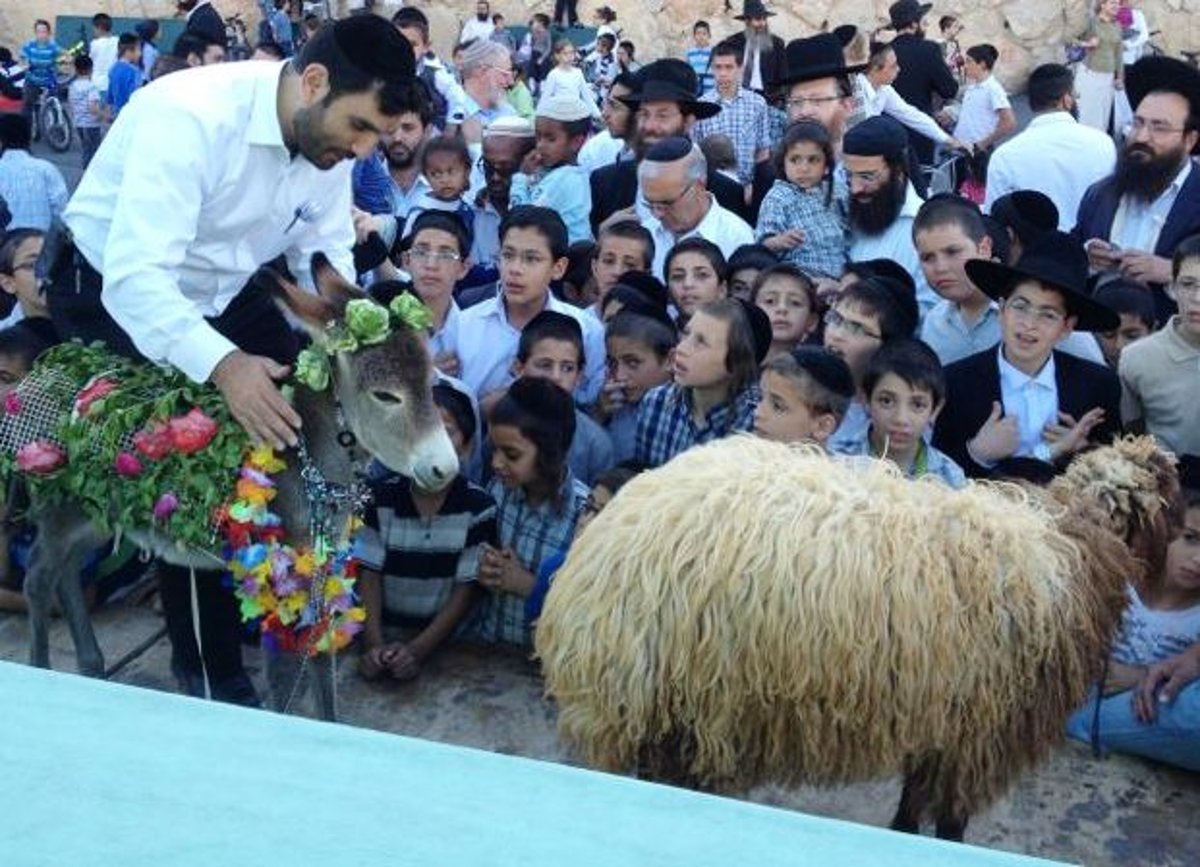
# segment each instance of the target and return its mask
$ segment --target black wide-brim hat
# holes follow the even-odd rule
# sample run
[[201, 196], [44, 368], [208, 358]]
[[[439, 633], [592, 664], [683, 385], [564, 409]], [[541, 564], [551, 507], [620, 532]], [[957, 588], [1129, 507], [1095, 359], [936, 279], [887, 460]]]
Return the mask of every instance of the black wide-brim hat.
[[763, 19], [764, 18], [773, 17], [776, 13], [767, 10], [761, 0], [744, 0], [742, 14], [734, 16], [735, 20]]
[[[1200, 111], [1200, 70], [1181, 60], [1164, 56], [1146, 56], [1127, 68], [1125, 78], [1125, 89], [1130, 105], [1135, 112], [1144, 97], [1153, 92], [1165, 92], [1178, 94], [1188, 102], [1192, 115]], [[1200, 138], [1192, 150], [1193, 154], [1200, 153]]]
[[659, 101], [674, 102], [679, 104], [684, 114], [690, 114], [701, 120], [712, 117], [721, 111], [720, 105], [696, 99], [698, 80], [695, 72], [687, 62], [674, 58], [663, 58], [647, 64], [637, 72], [638, 85], [636, 90], [617, 99], [636, 111], [642, 103]]
[[899, 29], [921, 20], [932, 8], [933, 3], [921, 3], [916, 0], [899, 0], [889, 7], [889, 27], [894, 30]]
[[1094, 300], [1087, 292], [1088, 260], [1082, 245], [1065, 232], [1051, 231], [1040, 236], [1027, 247], [1014, 267], [991, 261], [975, 260], [966, 262], [966, 273], [973, 284], [993, 300], [1000, 301], [1008, 297], [1018, 284], [1031, 280], [1062, 293], [1068, 314], [1076, 318], [1075, 330], [1087, 332], [1104, 332], [1116, 330], [1120, 324], [1120, 316], [1110, 308]]
[[833, 33], [821, 33], [810, 37], [793, 40], [787, 44], [785, 51], [786, 74], [778, 79], [771, 82], [771, 86], [786, 86], [819, 79], [849, 75], [866, 69], [866, 64], [847, 66], [841, 40]]

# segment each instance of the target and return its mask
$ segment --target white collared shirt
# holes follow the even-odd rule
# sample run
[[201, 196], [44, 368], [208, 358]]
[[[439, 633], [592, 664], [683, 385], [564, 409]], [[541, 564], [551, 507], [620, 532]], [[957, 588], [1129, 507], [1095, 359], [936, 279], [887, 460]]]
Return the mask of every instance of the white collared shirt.
[[624, 147], [624, 139], [614, 138], [609, 131], [605, 129], [589, 138], [579, 152], [577, 159], [577, 164], [589, 172], [616, 162]]
[[1159, 237], [1169, 214], [1185, 182], [1192, 170], [1192, 160], [1189, 156], [1175, 177], [1163, 192], [1151, 202], [1144, 202], [1128, 195], [1122, 196], [1113, 220], [1109, 240], [1126, 250], [1134, 250], [1152, 253], [1157, 245]]
[[[652, 216], [643, 220], [643, 224], [652, 234], [655, 245], [653, 272], [666, 282], [664, 266], [667, 255], [677, 242], [689, 237], [698, 236], [710, 241], [720, 248], [726, 259], [740, 246], [754, 243], [753, 229], [740, 217], [720, 205], [711, 193], [705, 192], [709, 199], [709, 209], [698, 225], [689, 231], [677, 236], [663, 225], [660, 220]], [[638, 200], [643, 199], [639, 185]]]
[[898, 216], [887, 229], [876, 235], [866, 235], [852, 227], [848, 257], [851, 262], [860, 262], [875, 259], [891, 259], [913, 276], [916, 286], [916, 297], [921, 319], [940, 299], [929, 286], [925, 278], [912, 237], [912, 224], [923, 202], [910, 181], [907, 188], [906, 198]]
[[961, 106], [959, 116], [954, 129], [954, 137], [962, 141], [972, 143], [980, 141], [993, 134], [999, 124], [998, 111], [1012, 108], [1007, 94], [994, 76], [990, 75], [979, 82], [968, 83], [961, 93]]
[[1116, 161], [1116, 149], [1112, 139], [1106, 134], [1078, 122], [1066, 111], [1055, 111], [1035, 116], [1021, 133], [997, 147], [988, 161], [986, 197], [983, 208], [988, 213], [998, 197], [1023, 189], [1034, 189], [1047, 195], [1059, 209], [1059, 230], [1070, 231], [1076, 225], [1080, 201], [1089, 187], [1112, 174]]
[[862, 99], [863, 119], [885, 114], [895, 119], [907, 127], [939, 144], [948, 141], [950, 136], [932, 117], [916, 108], [906, 101], [897, 93], [892, 85], [882, 85], [877, 89], [865, 74], [858, 73], [857, 82]]
[[1019, 445], [1012, 457], [1031, 457], [1037, 445], [1042, 444], [1045, 426], [1057, 422], [1058, 398], [1054, 358], [1052, 354], [1035, 376], [1031, 377], [1008, 363], [1004, 357], [1002, 346], [997, 351], [999, 364], [1001, 401], [1006, 416], [1015, 416], [1019, 430]]
[[102, 304], [148, 359], [175, 366], [196, 382], [206, 381], [221, 358], [237, 348], [204, 320], [222, 312], [259, 266], [286, 252], [290, 270], [311, 287], [311, 256], [323, 251], [342, 274], [353, 281], [351, 202], [351, 160], [323, 172], [303, 157], [292, 158], [284, 144], [276, 112], [277, 87], [285, 63], [254, 62], [208, 66], [179, 72], [137, 91], [114, 124], [64, 212], [64, 219], [80, 252], [104, 277]]
[[[498, 389], [505, 388], [513, 381], [512, 366], [515, 361], [521, 332], [508, 322], [502, 286], [495, 297], [468, 308], [459, 316], [456, 353], [460, 361], [461, 379], [479, 399]], [[584, 339], [585, 373], [576, 395], [580, 403], [591, 404], [599, 394], [606, 370], [606, 357], [603, 326], [584, 310], [559, 300], [547, 290], [546, 309], [569, 315], [580, 323]]]

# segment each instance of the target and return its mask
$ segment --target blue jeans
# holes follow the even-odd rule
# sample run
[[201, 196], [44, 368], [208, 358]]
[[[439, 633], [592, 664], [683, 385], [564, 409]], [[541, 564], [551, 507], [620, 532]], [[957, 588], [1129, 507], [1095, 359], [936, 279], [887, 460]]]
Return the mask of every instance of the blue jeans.
[[[1099, 707], [1098, 744], [1102, 752], [1115, 752], [1137, 755], [1193, 771], [1200, 771], [1200, 680], [1182, 690], [1171, 704], [1159, 704], [1156, 721], [1149, 724], [1139, 721], [1134, 712], [1132, 691], [1123, 692], [1102, 700]], [[1096, 709], [1095, 694], [1068, 719], [1067, 736], [1087, 744], [1091, 744]]]

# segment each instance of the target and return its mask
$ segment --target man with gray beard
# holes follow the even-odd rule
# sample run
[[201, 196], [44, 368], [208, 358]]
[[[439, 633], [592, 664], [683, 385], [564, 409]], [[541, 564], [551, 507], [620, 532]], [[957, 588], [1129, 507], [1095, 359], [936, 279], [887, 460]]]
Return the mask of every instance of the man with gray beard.
[[745, 0], [742, 14], [734, 17], [745, 24], [743, 32], [731, 36], [726, 42], [740, 49], [744, 61], [743, 68], [742, 86], [761, 95], [766, 87], [787, 74], [784, 42], [781, 38], [770, 33], [767, 19], [775, 14], [767, 10], [760, 0]]

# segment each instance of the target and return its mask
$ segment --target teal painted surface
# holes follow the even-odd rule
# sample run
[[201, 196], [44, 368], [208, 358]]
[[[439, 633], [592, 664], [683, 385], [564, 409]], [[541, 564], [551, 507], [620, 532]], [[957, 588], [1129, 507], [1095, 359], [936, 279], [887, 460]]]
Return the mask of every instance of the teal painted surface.
[[[64, 48], [72, 47], [82, 41], [86, 46], [93, 37], [91, 16], [67, 15], [60, 15], [55, 18], [54, 31], [56, 41]], [[156, 44], [161, 51], [169, 51], [185, 27], [183, 19], [159, 19], [159, 33]], [[136, 25], [146, 19], [123, 17], [114, 17], [112, 33], [118, 35], [127, 32], [133, 33]]]
[[464, 865], [539, 867], [709, 865], [835, 865], [839, 867], [1030, 867], [1051, 862], [921, 838], [556, 765], [210, 703], [0, 662], [0, 746], [5, 782], [0, 788], [0, 866], [95, 865], [197, 867], [270, 864], [374, 867]]

